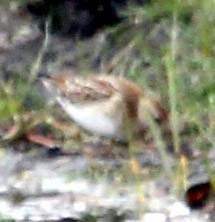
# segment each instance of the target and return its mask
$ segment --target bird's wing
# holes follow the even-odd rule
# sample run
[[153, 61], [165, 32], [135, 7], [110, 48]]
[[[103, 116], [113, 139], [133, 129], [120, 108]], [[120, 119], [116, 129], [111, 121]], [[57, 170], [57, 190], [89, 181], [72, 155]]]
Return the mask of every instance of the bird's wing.
[[95, 77], [85, 78], [79, 77], [75, 77], [71, 78], [59, 76], [60, 77], [55, 77], [51, 79], [51, 83], [57, 90], [59, 96], [67, 99], [74, 103], [85, 102], [89, 102], [102, 100], [110, 98], [113, 94], [117, 93], [117, 89], [113, 87], [113, 85], [109, 82], [105, 80], [99, 79]]

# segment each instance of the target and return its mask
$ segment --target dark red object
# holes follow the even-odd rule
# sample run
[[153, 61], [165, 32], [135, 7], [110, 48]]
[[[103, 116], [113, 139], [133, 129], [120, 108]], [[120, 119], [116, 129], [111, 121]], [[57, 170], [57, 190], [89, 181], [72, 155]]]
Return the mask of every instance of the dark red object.
[[204, 206], [208, 198], [212, 191], [212, 186], [209, 180], [208, 182], [206, 182], [194, 185], [189, 188], [186, 192], [185, 197], [186, 201], [190, 208], [195, 209], [196, 209], [200, 208]]

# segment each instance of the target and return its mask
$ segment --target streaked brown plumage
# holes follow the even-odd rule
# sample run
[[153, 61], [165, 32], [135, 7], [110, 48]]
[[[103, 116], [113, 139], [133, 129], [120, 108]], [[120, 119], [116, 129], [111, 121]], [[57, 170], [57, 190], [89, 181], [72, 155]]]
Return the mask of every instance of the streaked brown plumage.
[[166, 111], [158, 100], [151, 99], [140, 86], [128, 79], [103, 75], [86, 77], [86, 78], [78, 76], [70, 76], [54, 75], [41, 78], [43, 83], [56, 97], [57, 101], [62, 107], [76, 123], [86, 130], [91, 132], [96, 135], [103, 136], [118, 140], [126, 141], [128, 138], [128, 133], [129, 131], [134, 135], [144, 132], [148, 128], [147, 120], [144, 113], [149, 112], [153, 118], [161, 124], [166, 124], [168, 116]]

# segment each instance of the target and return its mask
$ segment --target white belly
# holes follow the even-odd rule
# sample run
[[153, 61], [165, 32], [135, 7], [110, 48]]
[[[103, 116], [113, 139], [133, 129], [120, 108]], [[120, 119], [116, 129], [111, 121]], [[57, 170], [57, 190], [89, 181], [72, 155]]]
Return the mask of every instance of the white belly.
[[76, 123], [85, 129], [95, 134], [102, 136], [113, 138], [121, 137], [121, 135], [119, 135], [119, 127], [120, 123], [115, 120], [113, 122], [113, 119], [109, 116], [99, 107], [92, 106], [86, 107], [88, 106], [82, 106], [74, 104], [69, 103], [67, 100], [63, 100], [59, 98], [58, 101], [63, 108], [70, 116]]

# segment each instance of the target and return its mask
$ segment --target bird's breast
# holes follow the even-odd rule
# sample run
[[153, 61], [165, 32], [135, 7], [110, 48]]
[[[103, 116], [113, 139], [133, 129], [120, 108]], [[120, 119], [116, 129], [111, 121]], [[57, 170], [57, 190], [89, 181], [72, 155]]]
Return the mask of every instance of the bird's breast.
[[107, 137], [120, 139], [123, 135], [120, 131], [120, 125], [122, 124], [122, 120], [120, 117], [116, 118], [117, 117], [113, 118], [107, 114], [103, 108], [105, 107], [99, 107], [95, 105], [86, 106], [78, 104], [73, 104], [65, 99], [59, 98], [58, 97], [58, 102], [62, 107], [75, 122], [80, 126], [86, 130], [98, 135]]

